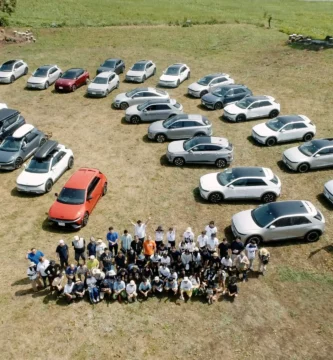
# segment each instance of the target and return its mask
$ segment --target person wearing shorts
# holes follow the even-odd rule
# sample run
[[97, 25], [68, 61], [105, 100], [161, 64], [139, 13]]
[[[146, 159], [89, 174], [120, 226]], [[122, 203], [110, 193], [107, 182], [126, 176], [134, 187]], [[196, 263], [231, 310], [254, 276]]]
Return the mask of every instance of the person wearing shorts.
[[193, 287], [192, 283], [187, 276], [185, 276], [182, 281], [180, 285], [180, 300], [184, 300], [184, 294], [186, 294], [190, 300], [191, 296], [192, 298]]
[[164, 289], [167, 293], [168, 292], [172, 293], [172, 295], [177, 295], [178, 289], [178, 284], [176, 279], [172, 276], [171, 276], [166, 280], [165, 284]]

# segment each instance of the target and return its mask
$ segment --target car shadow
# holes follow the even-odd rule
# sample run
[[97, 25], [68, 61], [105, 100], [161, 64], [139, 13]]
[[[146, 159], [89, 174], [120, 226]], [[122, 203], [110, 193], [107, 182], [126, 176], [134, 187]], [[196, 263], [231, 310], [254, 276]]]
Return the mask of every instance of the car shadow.
[[247, 140], [253, 145], [257, 147], [264, 147], [264, 145], [257, 142], [257, 140], [256, 142], [252, 136], [247, 136]]
[[325, 251], [330, 254], [333, 254], [333, 244], [332, 244], [325, 246], [315, 250], [311, 252], [310, 253], [308, 257], [309, 258], [313, 257], [315, 255], [321, 251]]
[[46, 217], [43, 222], [42, 225], [42, 230], [48, 232], [56, 234], [66, 234], [78, 232], [81, 229], [67, 228], [66, 227], [64, 228], [60, 227], [55, 224], [51, 224], [49, 221], [47, 217]]
[[223, 122], [227, 124], [229, 124], [233, 123], [237, 124], [237, 122], [233, 122], [228, 120], [222, 115], [218, 117], [220, 118], [219, 119]]
[[121, 124], [128, 125], [132, 125], [130, 126], [136, 125], [140, 125], [140, 123], [138, 124], [133, 124], [129, 122], [126, 121], [125, 116], [121, 118]]
[[291, 170], [286, 166], [282, 160], [278, 160], [280, 161], [277, 161], [277, 164], [280, 170], [289, 174], [297, 174], [297, 172]]
[[204, 170], [218, 171], [222, 171], [228, 168], [229, 166], [226, 167], [222, 169], [219, 169], [213, 165], [209, 165], [191, 164], [186, 164], [183, 166], [176, 166], [168, 161], [166, 154], [162, 155], [160, 159], [160, 163], [162, 166], [166, 166], [173, 167], [176, 169], [182, 169], [186, 168]]
[[197, 103], [197, 108], [201, 110], [202, 111], [208, 112], [210, 113], [214, 111], [213, 109], [209, 109], [204, 106], [200, 103], [198, 105]]
[[326, 210], [332, 211], [333, 209], [333, 204], [327, 199], [323, 193], [321, 193], [316, 196], [317, 200], [321, 203], [321, 205], [325, 207]]
[[142, 138], [143, 142], [148, 143], [152, 143], [159, 144], [157, 142], [149, 139], [147, 134], [145, 134]]

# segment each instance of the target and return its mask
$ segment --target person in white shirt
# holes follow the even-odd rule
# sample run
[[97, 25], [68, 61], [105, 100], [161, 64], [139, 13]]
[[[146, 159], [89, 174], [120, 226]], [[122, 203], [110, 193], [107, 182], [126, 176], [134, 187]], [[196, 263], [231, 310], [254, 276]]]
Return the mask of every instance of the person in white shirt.
[[208, 237], [208, 239], [210, 239], [212, 234], [218, 235], [217, 234], [217, 227], [215, 225], [214, 221], [210, 221], [209, 226], [208, 224], [205, 228], [206, 233]]
[[176, 236], [176, 232], [175, 227], [170, 227], [166, 235], [166, 238], [168, 243], [168, 247], [171, 248], [173, 246], [175, 246]]
[[209, 239], [208, 237], [207, 243], [207, 247], [208, 251], [212, 254], [217, 251], [218, 244], [218, 240], [215, 233], [213, 233]]
[[96, 242], [96, 257], [98, 261], [100, 261], [100, 257], [104, 252], [104, 250], [107, 246], [103, 241], [102, 239], [98, 239]]
[[184, 233], [183, 234], [183, 239], [185, 242], [189, 242], [190, 239], [194, 240], [194, 234], [191, 228], [192, 227], [188, 227]]
[[165, 265], [167, 264], [164, 264], [159, 267], [159, 276], [163, 281], [166, 277], [167, 279], [170, 275], [170, 269]]
[[127, 284], [126, 288], [127, 298], [129, 302], [135, 301], [137, 297], [137, 287], [134, 280], [132, 280]]
[[141, 220], [136, 221], [138, 222], [136, 223], [132, 222], [134, 221], [129, 220], [134, 227], [134, 235], [138, 236], [138, 237], [142, 244], [146, 235], [146, 227], [151, 218], [150, 216], [144, 224]]
[[64, 286], [64, 290], [63, 292], [66, 298], [68, 303], [70, 303], [73, 298], [72, 291], [73, 291], [74, 283], [72, 279], [68, 279], [68, 281], [66, 285]]
[[38, 278], [37, 268], [36, 264], [33, 262], [31, 262], [27, 270], [27, 275], [30, 281], [34, 292], [37, 292], [39, 286], [42, 287], [42, 286], [39, 276]]
[[201, 251], [206, 247], [208, 239], [208, 235], [207, 237], [206, 232], [205, 230], [200, 233], [202, 234], [198, 236], [197, 239], [198, 246]]
[[161, 265], [166, 264], [168, 266], [170, 265], [171, 261], [170, 257], [168, 256], [168, 252], [166, 251], [164, 251], [160, 261]]
[[256, 256], [256, 254], [258, 250], [258, 248], [255, 240], [251, 240], [249, 244], [246, 245], [245, 249], [247, 257], [249, 261], [249, 269], [252, 270], [253, 270], [253, 263]]
[[91, 303], [97, 303], [100, 299], [99, 295], [99, 291], [96, 285], [97, 281], [95, 277], [94, 278], [90, 272], [88, 272], [87, 275], [86, 283], [88, 290], [89, 296]]
[[222, 269], [228, 272], [229, 275], [231, 275], [233, 264], [233, 262], [229, 255], [225, 255], [227, 256], [223, 257], [221, 261]]
[[46, 268], [49, 266], [50, 262], [45, 257], [41, 256], [37, 265], [37, 267], [36, 269], [38, 274], [42, 279], [44, 287], [45, 288], [47, 287], [46, 278], [47, 280], [48, 276], [45, 272]]
[[188, 249], [190, 253], [193, 253], [195, 247], [196, 247], [194, 242], [193, 239], [190, 239], [188, 243], [186, 243], [185, 248], [186, 249]]
[[186, 272], [187, 271], [191, 269], [190, 268], [192, 260], [192, 255], [187, 248], [183, 254], [182, 252], [181, 258], [182, 262], [185, 267]]
[[180, 285], [180, 300], [184, 300], [184, 293], [188, 296], [189, 300], [192, 296], [192, 292], [193, 286], [191, 280], [190, 282], [188, 277], [184, 277]]
[[183, 253], [185, 250], [187, 246], [185, 240], [182, 240], [179, 244], [179, 249], [180, 253]]
[[159, 225], [155, 231], [155, 241], [157, 249], [159, 249], [162, 243], [163, 243], [164, 235], [164, 231], [161, 225]]
[[192, 257], [193, 267], [195, 271], [199, 271], [202, 265], [201, 258], [201, 254], [199, 253], [199, 249], [196, 247], [193, 252]]

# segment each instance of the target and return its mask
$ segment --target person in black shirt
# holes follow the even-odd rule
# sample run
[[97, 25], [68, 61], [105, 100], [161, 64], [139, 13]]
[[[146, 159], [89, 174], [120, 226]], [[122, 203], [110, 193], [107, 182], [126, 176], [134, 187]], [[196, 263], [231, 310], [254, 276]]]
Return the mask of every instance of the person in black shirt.
[[153, 273], [150, 263], [148, 262], [144, 267], [142, 270], [142, 276], [150, 281], [151, 281], [153, 277]]
[[51, 260], [49, 266], [45, 269], [45, 273], [47, 274], [49, 281], [50, 286], [52, 286], [52, 283], [55, 278], [60, 272], [60, 268], [59, 264], [55, 264], [57, 263], [53, 260]]
[[211, 255], [209, 251], [208, 252], [207, 248], [204, 248], [201, 253], [202, 263], [204, 267], [207, 266], [211, 257]]
[[96, 241], [94, 237], [90, 237], [90, 241], [87, 246], [87, 252], [89, 258], [92, 255], [96, 257]]
[[169, 252], [170, 260], [171, 258], [171, 263], [176, 263], [180, 257], [181, 255], [181, 253], [177, 250], [175, 246], [172, 246]]
[[232, 253], [231, 258], [234, 263], [236, 257], [244, 250], [244, 244], [242, 243], [240, 238], [236, 238], [231, 244], [230, 248]]
[[230, 247], [230, 246], [226, 238], [223, 238], [222, 242], [218, 245], [218, 247], [221, 260], [222, 258], [227, 256], [228, 255], [228, 251]]
[[136, 265], [141, 269], [145, 266], [146, 262], [146, 259], [144, 255], [143, 254], [139, 254], [137, 257], [136, 261]]
[[142, 250], [143, 250], [143, 246], [141, 241], [140, 241], [138, 237], [135, 237], [133, 241], [131, 243], [131, 247], [137, 255], [141, 254]]
[[64, 240], [61, 240], [60, 239], [59, 244], [56, 249], [56, 252], [58, 257], [60, 261], [61, 270], [65, 269], [64, 268], [68, 267], [68, 247], [64, 242]]
[[112, 261], [113, 259], [111, 251], [110, 252], [109, 248], [105, 247], [104, 251], [105, 252], [101, 254], [100, 259], [100, 260], [103, 264], [103, 271], [106, 272], [110, 271], [112, 268]]
[[115, 262], [117, 267], [118, 268], [116, 269], [125, 268], [125, 261], [126, 259], [123, 253], [124, 252], [119, 251], [116, 257], [115, 258]]
[[74, 285], [72, 292], [75, 296], [76, 298], [80, 300], [84, 297], [85, 291], [85, 287], [84, 282], [80, 281], [82, 280], [77, 280], [75, 284]]
[[220, 266], [221, 259], [219, 257], [217, 252], [214, 252], [211, 257], [209, 261], [209, 266], [216, 269], [217, 270]]
[[236, 281], [237, 281], [236, 277], [232, 276], [229, 281], [228, 287], [227, 288], [226, 295], [232, 300], [234, 300], [238, 295], [238, 287]]
[[134, 250], [133, 249], [132, 247], [128, 252], [127, 257], [127, 263], [130, 264], [135, 264], [136, 260], [136, 254]]

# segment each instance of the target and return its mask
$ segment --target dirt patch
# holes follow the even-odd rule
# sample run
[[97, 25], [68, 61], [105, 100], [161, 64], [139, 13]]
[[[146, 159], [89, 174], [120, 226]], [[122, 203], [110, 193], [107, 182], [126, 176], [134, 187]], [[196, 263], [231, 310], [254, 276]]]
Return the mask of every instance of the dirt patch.
[[31, 43], [36, 42], [36, 38], [32, 32], [29, 29], [24, 31], [20, 31], [9, 29], [4, 28], [0, 28], [0, 46], [2, 45], [1, 44], [22, 43]]

